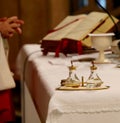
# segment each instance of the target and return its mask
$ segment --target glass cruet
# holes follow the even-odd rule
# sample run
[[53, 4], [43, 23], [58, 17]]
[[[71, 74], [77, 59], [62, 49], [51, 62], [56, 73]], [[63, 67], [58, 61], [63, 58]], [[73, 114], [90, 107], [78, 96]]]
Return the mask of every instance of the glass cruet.
[[74, 66], [72, 60], [71, 62], [71, 66], [68, 66], [69, 71], [69, 75], [65, 82], [65, 85], [68, 86], [79, 86], [80, 85], [80, 81], [76, 74], [76, 66]]
[[101, 86], [101, 85], [103, 82], [99, 76], [97, 72], [97, 65], [96, 67], [93, 61], [92, 62], [92, 66], [90, 66], [90, 74], [86, 82], [87, 82], [87, 85], [90, 86], [90, 85], [94, 87], [98, 87]]

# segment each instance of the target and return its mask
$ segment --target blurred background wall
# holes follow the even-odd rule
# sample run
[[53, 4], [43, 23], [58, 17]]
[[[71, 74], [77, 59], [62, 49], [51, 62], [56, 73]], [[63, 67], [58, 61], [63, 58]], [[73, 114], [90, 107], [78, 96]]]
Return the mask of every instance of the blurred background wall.
[[[73, 14], [87, 13], [91, 11], [103, 11], [96, 5], [94, 0], [0, 0], [0, 17], [4, 17], [6, 16], [8, 17], [16, 15], [17, 16], [21, 19], [23, 19], [25, 23], [22, 28], [23, 29], [23, 33], [20, 36], [16, 34], [13, 38], [9, 40], [10, 50], [9, 61], [11, 69], [13, 69], [14, 71], [15, 61], [17, 56], [20, 49], [24, 44], [37, 43], [46, 35], [48, 31], [54, 27], [68, 15]], [[117, 17], [120, 17], [120, 1], [118, 0], [99, 0], [113, 15]]]

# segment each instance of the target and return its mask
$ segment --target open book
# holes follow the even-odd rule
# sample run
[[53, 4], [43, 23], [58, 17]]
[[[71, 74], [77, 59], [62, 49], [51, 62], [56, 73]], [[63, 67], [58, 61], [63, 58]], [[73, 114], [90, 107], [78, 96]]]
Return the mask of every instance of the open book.
[[[81, 41], [83, 46], [91, 47], [91, 43], [90, 39], [88, 35], [90, 33], [105, 33], [111, 31], [111, 30], [114, 26], [114, 24], [108, 15], [108, 14], [101, 12], [92, 12], [88, 14], [83, 14], [70, 16], [66, 17], [58, 26], [54, 28], [52, 32], [48, 33], [42, 40], [42, 47], [45, 48], [47, 47], [45, 46], [49, 46], [50, 48], [51, 43], [55, 43], [52, 45], [57, 45], [57, 41], [60, 41], [64, 39], [72, 40], [77, 41]], [[116, 24], [119, 20], [117, 18], [113, 17], [113, 18]], [[48, 45], [45, 44], [49, 43], [48, 44]], [[48, 47], [46, 48], [50, 49]]]

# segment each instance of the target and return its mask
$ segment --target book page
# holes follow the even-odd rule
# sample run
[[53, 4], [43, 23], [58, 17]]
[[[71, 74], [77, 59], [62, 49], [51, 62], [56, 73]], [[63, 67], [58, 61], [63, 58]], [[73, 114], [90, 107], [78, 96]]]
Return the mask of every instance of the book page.
[[[53, 28], [57, 31], [55, 31], [51, 33], [50, 33], [43, 38], [43, 40], [54, 40], [52, 41], [60, 40], [64, 38], [66, 38], [76, 40], [81, 40], [93, 30], [109, 16], [105, 13], [99, 12], [91, 12], [90, 14], [86, 15], [85, 14], [81, 15], [75, 15], [66, 17], [56, 28]], [[76, 21], [75, 21], [76, 19], [80, 19]]]
[[[114, 27], [114, 24], [112, 20], [110, 20], [112, 19], [108, 17], [103, 24], [98, 27], [100, 28], [98, 28], [94, 31], [91, 33], [105, 33], [111, 31], [112, 27]], [[91, 41], [90, 37], [85, 38], [83, 41], [82, 39], [82, 44], [86, 46], [91, 47], [92, 43], [91, 45]], [[120, 22], [119, 21], [117, 18], [113, 17], [113, 18], [115, 22], [116, 23]]]
[[103, 23], [106, 18], [107, 20], [108, 15], [105, 13], [96, 12], [92, 12], [86, 17], [87, 18], [83, 20], [85, 21], [81, 21], [77, 26], [78, 27], [74, 27], [65, 37], [66, 38], [76, 40], [82, 40], [84, 38], [92, 31], [102, 23]]
[[56, 40], [54, 41], [59, 40], [60, 40], [66, 36], [69, 32], [73, 30], [73, 28], [77, 27], [81, 21], [85, 19], [87, 16], [88, 15], [83, 14], [81, 15], [75, 15], [66, 17], [59, 25], [54, 28], [54, 30], [57, 30], [55, 31], [51, 33], [50, 33], [43, 38], [43, 40], [54, 40], [52, 41]]

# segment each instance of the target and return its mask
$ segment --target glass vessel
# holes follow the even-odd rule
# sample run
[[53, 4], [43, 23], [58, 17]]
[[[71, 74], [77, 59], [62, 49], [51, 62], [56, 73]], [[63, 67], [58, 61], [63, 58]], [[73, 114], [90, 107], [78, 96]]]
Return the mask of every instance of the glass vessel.
[[69, 71], [69, 77], [68, 75], [67, 79], [63, 80], [61, 84], [68, 87], [79, 87], [80, 85], [80, 81], [76, 74], [76, 66], [74, 66], [72, 60], [71, 62], [71, 66], [68, 67]]
[[99, 76], [97, 72], [97, 68], [94, 64], [94, 62], [92, 62], [92, 66], [90, 66], [90, 74], [87, 81], [87, 87], [100, 87], [103, 83], [103, 82]]

